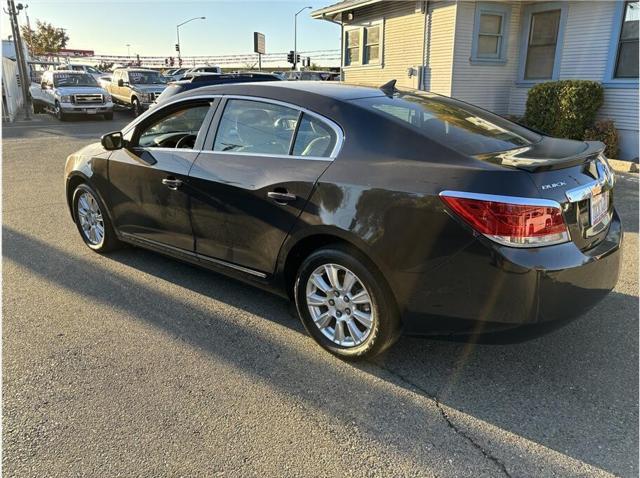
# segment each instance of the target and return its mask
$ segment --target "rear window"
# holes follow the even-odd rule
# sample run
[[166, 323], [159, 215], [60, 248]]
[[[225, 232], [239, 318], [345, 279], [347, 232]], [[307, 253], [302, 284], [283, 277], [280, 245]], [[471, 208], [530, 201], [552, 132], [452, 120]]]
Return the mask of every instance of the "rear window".
[[403, 93], [393, 97], [383, 96], [357, 99], [353, 102], [393, 120], [407, 125], [423, 134], [429, 138], [464, 154], [477, 155], [509, 150], [530, 145], [541, 140], [541, 136], [524, 127], [489, 112], [455, 100], [426, 93]]

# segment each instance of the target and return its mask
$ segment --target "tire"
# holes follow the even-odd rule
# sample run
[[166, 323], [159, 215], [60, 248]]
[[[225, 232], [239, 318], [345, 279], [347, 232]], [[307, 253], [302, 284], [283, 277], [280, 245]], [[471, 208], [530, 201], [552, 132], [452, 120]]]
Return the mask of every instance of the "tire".
[[[115, 233], [105, 206], [101, 200], [99, 195], [87, 184], [83, 183], [76, 188], [73, 194], [72, 205], [73, 217], [79, 232], [83, 240], [88, 247], [93, 250], [100, 253], [107, 252], [117, 249], [122, 246]], [[100, 225], [102, 225], [102, 235], [99, 234], [100, 230]]]
[[113, 112], [111, 112], [103, 115], [104, 119], [107, 120], [113, 120]]
[[135, 96], [132, 100], [131, 105], [132, 103], [132, 108], [133, 116], [136, 117], [140, 116], [143, 113], [141, 105], [139, 101]]
[[39, 103], [32, 100], [33, 112], [35, 114], [39, 114], [43, 112], [42, 106]]
[[67, 120], [67, 116], [62, 110], [60, 105], [57, 101], [55, 102], [54, 111], [55, 115], [57, 119], [61, 121], [65, 121]]
[[[308, 333], [324, 348], [331, 353], [344, 359], [354, 360], [372, 357], [382, 352], [392, 345], [400, 335], [401, 325], [397, 307], [387, 283], [372, 263], [359, 251], [340, 245], [334, 245], [317, 250], [305, 259], [299, 269], [295, 280], [294, 293], [297, 311]], [[337, 272], [337, 288], [335, 278], [331, 282], [329, 274], [333, 271]], [[349, 277], [351, 284], [350, 288], [345, 282], [349, 273], [356, 279]], [[316, 302], [310, 303], [308, 296]], [[329, 289], [323, 292], [328, 285]], [[337, 295], [337, 289], [341, 289]]]

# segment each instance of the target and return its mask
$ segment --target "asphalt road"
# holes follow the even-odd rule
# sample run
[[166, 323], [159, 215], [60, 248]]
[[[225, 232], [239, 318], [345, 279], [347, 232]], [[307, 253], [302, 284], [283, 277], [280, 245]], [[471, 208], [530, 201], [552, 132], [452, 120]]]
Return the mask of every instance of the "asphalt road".
[[80, 121], [62, 124], [43, 116], [35, 123], [3, 127], [3, 466], [7, 477], [73, 476], [472, 476], [638, 476], [638, 177], [620, 176], [615, 201], [625, 223], [624, 266], [617, 289], [585, 316], [561, 330], [528, 342], [509, 345], [484, 345], [405, 337], [389, 352], [372, 362], [354, 365], [339, 361], [317, 347], [290, 313], [287, 302], [218, 275], [132, 247], [103, 257], [85, 248], [66, 210], [62, 178], [65, 157], [105, 132], [120, 128], [129, 118], [119, 113], [114, 121]]

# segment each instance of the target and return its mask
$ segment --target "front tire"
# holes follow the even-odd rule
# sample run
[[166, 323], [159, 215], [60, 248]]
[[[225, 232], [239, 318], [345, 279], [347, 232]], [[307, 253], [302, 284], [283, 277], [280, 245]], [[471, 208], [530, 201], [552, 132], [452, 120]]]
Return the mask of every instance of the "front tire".
[[67, 115], [63, 112], [59, 102], [55, 101], [54, 111], [55, 115], [58, 120], [62, 121], [66, 121], [67, 119]]
[[104, 205], [100, 199], [99, 195], [87, 184], [80, 184], [74, 191], [72, 203], [73, 216], [77, 227], [83, 240], [88, 247], [97, 252], [107, 252], [119, 248], [121, 244], [116, 235]]
[[139, 101], [135, 96], [132, 100], [132, 108], [133, 116], [136, 117], [140, 116], [143, 113], [141, 105]]
[[298, 313], [308, 333], [324, 348], [333, 354], [345, 359], [360, 359], [372, 357], [384, 351], [396, 341], [400, 332], [400, 320], [395, 302], [385, 280], [368, 259], [357, 251], [340, 245], [319, 249], [307, 257], [300, 267], [296, 278], [294, 293]]

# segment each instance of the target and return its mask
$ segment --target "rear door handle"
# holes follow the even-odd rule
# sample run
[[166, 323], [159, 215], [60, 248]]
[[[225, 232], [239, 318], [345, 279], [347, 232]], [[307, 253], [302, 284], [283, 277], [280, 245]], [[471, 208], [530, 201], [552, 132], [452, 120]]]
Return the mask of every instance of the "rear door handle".
[[297, 196], [293, 194], [286, 192], [271, 191], [266, 194], [269, 198], [280, 204], [284, 204], [289, 203], [296, 200]]
[[168, 178], [162, 179], [162, 184], [167, 186], [169, 189], [176, 190], [184, 183], [181, 180], [173, 178], [169, 177], [171, 178]]

